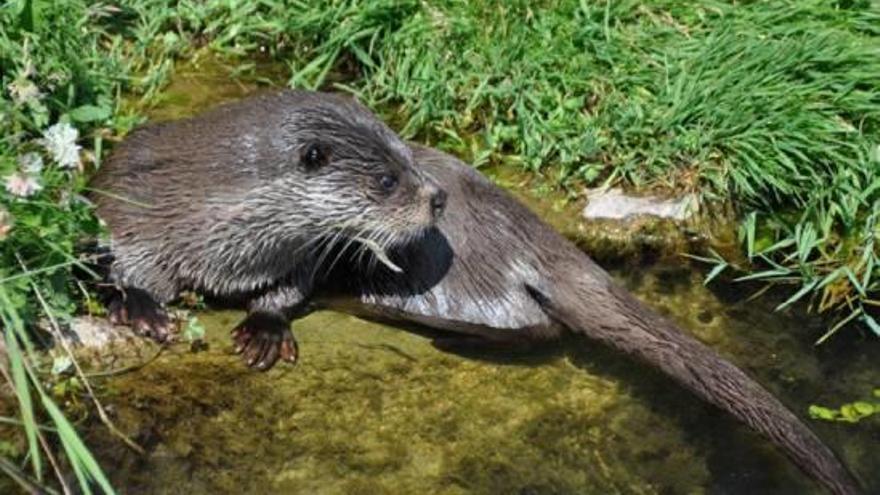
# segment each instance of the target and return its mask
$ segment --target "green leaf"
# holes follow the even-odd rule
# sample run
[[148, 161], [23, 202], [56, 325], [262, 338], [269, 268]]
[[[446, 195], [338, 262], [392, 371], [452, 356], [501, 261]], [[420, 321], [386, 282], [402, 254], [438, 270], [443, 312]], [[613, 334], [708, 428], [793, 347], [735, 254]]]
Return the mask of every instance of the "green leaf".
[[62, 356], [57, 356], [53, 359], [51, 371], [52, 375], [61, 375], [70, 372], [73, 368], [73, 363], [69, 356], [64, 355]]
[[37, 439], [37, 428], [30, 391], [23, 362], [22, 351], [16, 338], [12, 333], [8, 320], [4, 318], [4, 325], [8, 326], [5, 333], [10, 369], [15, 387], [15, 391], [18, 402], [28, 444], [28, 450], [35, 474], [38, 480], [42, 480], [42, 470], [41, 455]]
[[850, 422], [855, 422], [862, 418], [861, 416], [853, 405], [854, 404], [847, 404], [841, 407], [840, 412], [843, 420]]
[[857, 401], [852, 404], [853, 409], [862, 417], [868, 416], [874, 414], [877, 410], [875, 405], [867, 402], [861, 401]]
[[110, 108], [104, 106], [88, 105], [88, 104], [76, 108], [70, 111], [69, 115], [72, 120], [76, 122], [92, 122], [106, 120], [112, 113]]
[[22, 3], [22, 7], [19, 13], [19, 24], [24, 31], [35, 32], [41, 23], [41, 18], [42, 2], [39, 0], [24, 0]]
[[738, 277], [733, 281], [739, 282], [751, 280], [755, 280], [767, 278], [776, 278], [786, 276], [791, 274], [793, 272], [791, 270], [784, 268], [778, 268], [780, 269], [775, 269], [752, 273], [748, 275]]
[[802, 287], [801, 289], [775, 308], [776, 311], [779, 311], [789, 306], [799, 300], [804, 296], [814, 289], [814, 288], [818, 283], [820, 279], [815, 279]]
[[809, 408], [809, 415], [816, 419], [820, 419], [828, 421], [832, 421], [836, 418], [837, 414], [834, 410], [824, 407], [816, 405], [811, 405]]
[[874, 334], [880, 337], [880, 326], [874, 318], [867, 313], [865, 311], [862, 315], [862, 319], [865, 324], [871, 329]]
[[187, 321], [187, 325], [183, 333], [184, 338], [188, 341], [192, 342], [203, 339], [205, 334], [205, 329], [196, 316], [190, 316]]
[[26, 348], [30, 351], [30, 344], [24, 331], [22, 322], [15, 308], [6, 291], [0, 285], [0, 307], [3, 311], [0, 315], [2, 323], [5, 328], [4, 335], [6, 344], [10, 370], [25, 429], [29, 453], [35, 474], [39, 482], [42, 480], [42, 462], [41, 453], [37, 441], [37, 424], [34, 414], [34, 409], [24, 363], [24, 353], [15, 334], [18, 333], [24, 340]]
[[707, 285], [715, 278], [725, 270], [729, 265], [724, 262], [720, 262], [711, 270], [704, 280], [703, 285]]
[[746, 236], [747, 255], [750, 260], [755, 256], [755, 241], [756, 217], [755, 211], [748, 214], [745, 220], [744, 225]]

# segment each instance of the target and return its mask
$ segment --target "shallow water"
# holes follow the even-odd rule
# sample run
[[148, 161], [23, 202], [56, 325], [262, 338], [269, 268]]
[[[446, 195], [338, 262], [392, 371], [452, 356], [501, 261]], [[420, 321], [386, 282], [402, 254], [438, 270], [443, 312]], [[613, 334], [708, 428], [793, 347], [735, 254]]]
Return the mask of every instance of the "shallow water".
[[[766, 442], [653, 371], [589, 343], [573, 339], [527, 353], [461, 357], [436, 351], [425, 336], [327, 311], [319, 311], [293, 324], [303, 358], [296, 366], [281, 365], [266, 373], [251, 372], [232, 353], [227, 331], [243, 316], [240, 312], [214, 310], [198, 314], [207, 329], [208, 350], [195, 353], [178, 344], [143, 369], [100, 381], [118, 425], [149, 451], [145, 458], [133, 454], [96, 424], [87, 434], [100, 460], [122, 493], [674, 493], [820, 493], [800, 472]], [[842, 337], [817, 350], [811, 343], [826, 329], [820, 320], [802, 317], [803, 307], [777, 314], [771, 309], [780, 302], [773, 294], [749, 302], [752, 287], [724, 284], [703, 287], [701, 271], [681, 260], [672, 264], [628, 265], [612, 270], [617, 278], [651, 306], [666, 314], [760, 380], [797, 413], [869, 484], [869, 493], [880, 493], [880, 421], [875, 417], [854, 425], [823, 423], [806, 418], [809, 403], [836, 404], [867, 396], [880, 382], [880, 344]], [[231, 80], [221, 67], [210, 64], [178, 74], [155, 118], [172, 118], [253, 91], [257, 85]], [[532, 203], [555, 225], [571, 225], [570, 211], [542, 207], [538, 200]]]

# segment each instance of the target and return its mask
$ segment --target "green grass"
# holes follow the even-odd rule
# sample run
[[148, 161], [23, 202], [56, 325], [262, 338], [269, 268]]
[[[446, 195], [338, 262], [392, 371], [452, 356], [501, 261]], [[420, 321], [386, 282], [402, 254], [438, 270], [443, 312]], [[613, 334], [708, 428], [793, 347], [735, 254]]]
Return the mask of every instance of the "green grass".
[[[62, 320], [86, 308], [88, 290], [70, 274], [82, 262], [80, 246], [101, 231], [83, 194], [88, 174], [98, 165], [109, 141], [139, 122], [119, 104], [126, 93], [151, 99], [169, 79], [175, 61], [203, 48], [237, 59], [245, 71], [259, 60], [272, 59], [288, 66], [290, 85], [350, 90], [387, 117], [401, 133], [454, 152], [476, 165], [504, 163], [543, 173], [568, 189], [616, 183], [632, 187], [695, 191], [705, 205], [730, 204], [740, 217], [743, 263], [714, 258], [713, 276], [736, 269], [739, 277], [792, 285], [790, 304], [803, 299], [837, 317], [822, 340], [842, 328], [880, 330], [875, 319], [880, 280], [875, 239], [880, 206], [880, 4], [875, 1], [599, 1], [489, 2], [439, 1], [122, 0], [106, 3], [77, 0], [17, 0], [0, 5], [0, 180], [21, 172], [20, 157], [36, 152], [46, 164], [34, 178], [43, 189], [24, 199], [0, 190], [0, 286], [3, 296], [3, 331], [10, 360], [6, 370], [21, 411], [28, 467], [3, 457], [0, 468], [23, 483], [46, 484], [37, 423], [45, 419], [55, 422], [56, 434], [81, 480], [100, 479], [36, 379], [25, 372], [31, 357], [21, 328], [48, 314]], [[83, 149], [81, 166], [62, 169], [40, 140], [49, 127], [63, 121], [76, 127]]]
[[[83, 2], [69, 1], [56, 2], [22, 1], [4, 3], [0, 9], [0, 206], [0, 327], [4, 336], [0, 343], [0, 368], [5, 383], [0, 393], [0, 405], [9, 398], [17, 407], [17, 418], [12, 423], [21, 425], [19, 432], [24, 439], [25, 450], [19, 452], [15, 438], [4, 435], [13, 428], [4, 428], [0, 469], [25, 492], [34, 493], [41, 491], [70, 493], [72, 489], [62, 469], [71, 469], [82, 493], [114, 493], [108, 480], [60, 408], [48, 385], [52, 378], [38, 372], [47, 358], [36, 352], [29, 327], [40, 318], [47, 317], [55, 323], [81, 311], [88, 297], [86, 287], [70, 275], [75, 267], [86, 269], [79, 249], [100, 232], [89, 202], [82, 197], [88, 173], [100, 159], [104, 138], [129, 128], [136, 120], [118, 112], [120, 91], [129, 87], [133, 70], [130, 59], [105, 31], [94, 28], [104, 12]], [[78, 130], [85, 152], [71, 156], [82, 160], [64, 168], [64, 156], [51, 152], [42, 141], [50, 127], [65, 122]], [[23, 198], [6, 190], [11, 175], [30, 182], [31, 194]], [[20, 161], [25, 155], [43, 162], [41, 169], [27, 171]], [[51, 482], [46, 472], [56, 475]]]

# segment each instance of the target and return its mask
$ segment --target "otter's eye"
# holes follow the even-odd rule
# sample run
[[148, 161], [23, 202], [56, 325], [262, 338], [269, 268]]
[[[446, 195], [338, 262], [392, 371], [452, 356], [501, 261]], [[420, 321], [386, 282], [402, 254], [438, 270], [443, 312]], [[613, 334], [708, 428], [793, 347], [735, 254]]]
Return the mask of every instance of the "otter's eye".
[[382, 188], [387, 192], [391, 191], [398, 185], [398, 180], [396, 176], [392, 175], [386, 175], [382, 175], [379, 179], [379, 183]]
[[301, 156], [301, 160], [305, 167], [309, 169], [316, 169], [326, 164], [328, 159], [327, 154], [323, 148], [316, 144], [311, 144], [306, 149]]

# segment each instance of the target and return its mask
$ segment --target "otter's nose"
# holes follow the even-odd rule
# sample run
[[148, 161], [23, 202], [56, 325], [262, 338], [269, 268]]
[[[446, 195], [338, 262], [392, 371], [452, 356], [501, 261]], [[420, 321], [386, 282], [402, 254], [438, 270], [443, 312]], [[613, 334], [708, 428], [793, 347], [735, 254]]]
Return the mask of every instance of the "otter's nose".
[[432, 213], [435, 219], [439, 218], [442, 214], [445, 208], [447, 197], [446, 191], [438, 190], [431, 195], [430, 202]]

